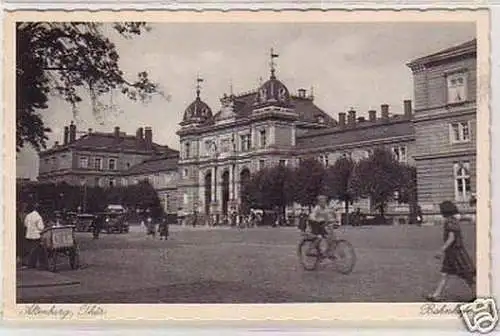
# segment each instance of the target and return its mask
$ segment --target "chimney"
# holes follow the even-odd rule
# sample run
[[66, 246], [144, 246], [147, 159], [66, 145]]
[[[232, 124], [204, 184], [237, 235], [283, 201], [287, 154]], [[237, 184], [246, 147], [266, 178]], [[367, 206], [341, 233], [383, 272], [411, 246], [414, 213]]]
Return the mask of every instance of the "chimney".
[[348, 111], [349, 115], [348, 116], [348, 123], [350, 126], [354, 126], [356, 123], [356, 111], [355, 111], [352, 109]]
[[365, 122], [365, 120], [366, 122], [365, 117], [358, 117], [357, 120], [359, 122]]
[[88, 128], [88, 134], [92, 134], [93, 130], [92, 128]]
[[298, 96], [301, 98], [306, 98], [306, 90], [302, 88], [298, 90]]
[[338, 115], [339, 121], [339, 125], [340, 127], [344, 127], [346, 124], [346, 113], [344, 112], [340, 112]]
[[376, 121], [376, 110], [370, 110], [368, 111], [369, 115], [369, 121], [372, 121], [370, 122]]
[[152, 135], [152, 131], [151, 127], [146, 127], [145, 130], [144, 139], [146, 144], [146, 148], [147, 150], [151, 150], [153, 146]]
[[141, 127], [137, 129], [136, 134], [136, 139], [139, 141], [143, 140], [144, 136], [144, 129]]
[[69, 143], [73, 143], [76, 139], [76, 125], [75, 125], [72, 120], [71, 123], [69, 127]]
[[58, 147], [59, 146], [59, 142], [57, 141], [56, 142], [55, 140], [54, 147]]
[[66, 126], [64, 128], [64, 133], [63, 144], [66, 145], [68, 144], [69, 138], [69, 128], [70, 127]]
[[387, 104], [382, 104], [381, 107], [381, 118], [384, 120], [388, 120], [389, 118], [389, 105]]
[[409, 119], [411, 119], [412, 115], [412, 101], [410, 100], [404, 100], [404, 116]]
[[116, 139], [117, 137], [117, 140], [120, 136], [120, 127], [116, 126], [114, 129], [114, 135]]

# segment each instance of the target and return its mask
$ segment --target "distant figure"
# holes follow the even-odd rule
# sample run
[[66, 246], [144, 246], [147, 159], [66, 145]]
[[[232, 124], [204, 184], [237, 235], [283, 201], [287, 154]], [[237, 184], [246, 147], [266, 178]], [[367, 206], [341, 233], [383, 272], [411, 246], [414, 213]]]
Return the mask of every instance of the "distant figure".
[[102, 229], [104, 222], [104, 217], [106, 217], [102, 214], [98, 214], [94, 217], [92, 227], [93, 239], [99, 239], [99, 235]]
[[301, 211], [299, 215], [299, 220], [298, 227], [301, 232], [305, 233], [305, 232], [307, 228], [308, 215], [306, 210], [305, 209], [301, 209]]
[[147, 230], [147, 235], [151, 235], [153, 239], [154, 237], [155, 239], [156, 231], [156, 226], [151, 215], [148, 215], [146, 222]]
[[26, 228], [26, 244], [28, 251], [28, 267], [32, 268], [36, 268], [39, 263], [42, 263], [46, 260], [42, 260], [41, 234], [45, 227], [43, 221], [43, 220], [38, 211], [38, 204], [30, 204], [27, 208], [27, 214], [24, 220], [24, 225]]
[[169, 225], [168, 220], [166, 215], [162, 217], [159, 227], [159, 232], [160, 240], [165, 239], [163, 240], [167, 240], [169, 235]]
[[436, 255], [436, 258], [442, 259], [441, 279], [436, 289], [433, 294], [427, 296], [427, 300], [433, 302], [442, 301], [442, 294], [445, 288], [450, 275], [454, 275], [463, 279], [469, 286], [474, 297], [476, 296], [475, 287], [475, 277], [476, 271], [471, 259], [464, 246], [461, 229], [457, 217], [459, 213], [455, 204], [450, 201], [445, 201], [440, 204], [440, 211], [445, 220], [443, 228], [443, 238], [444, 244]]

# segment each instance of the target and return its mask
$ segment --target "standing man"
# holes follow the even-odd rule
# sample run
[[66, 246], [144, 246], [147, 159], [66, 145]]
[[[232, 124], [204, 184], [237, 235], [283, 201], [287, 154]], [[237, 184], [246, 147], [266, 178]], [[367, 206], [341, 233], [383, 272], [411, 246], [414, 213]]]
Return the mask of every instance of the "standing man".
[[28, 214], [26, 216], [24, 221], [24, 225], [26, 228], [26, 242], [27, 248], [29, 252], [28, 257], [28, 266], [32, 268], [36, 268], [37, 264], [41, 262], [41, 233], [44, 229], [44, 225], [43, 220], [37, 210], [38, 208], [38, 204], [29, 204], [27, 210]]

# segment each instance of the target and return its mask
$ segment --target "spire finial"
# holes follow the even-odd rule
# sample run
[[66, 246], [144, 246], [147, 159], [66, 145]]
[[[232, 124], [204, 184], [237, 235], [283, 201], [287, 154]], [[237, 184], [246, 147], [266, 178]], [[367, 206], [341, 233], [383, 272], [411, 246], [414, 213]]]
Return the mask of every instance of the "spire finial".
[[314, 99], [314, 86], [311, 86], [310, 91], [310, 98], [313, 99]]
[[200, 96], [201, 86], [200, 82], [201, 83], [204, 81], [203, 78], [202, 79], [198, 73], [197, 77], [196, 82], [197, 80], [196, 91], [197, 98], [201, 97]]
[[233, 96], [234, 95], [233, 88], [233, 82], [231, 78], [230, 81], [230, 96]]
[[275, 65], [276, 65], [274, 61], [275, 58], [279, 57], [279, 55], [275, 53], [273, 48], [271, 48], [270, 53], [270, 65], [271, 75], [271, 79], [275, 79]]

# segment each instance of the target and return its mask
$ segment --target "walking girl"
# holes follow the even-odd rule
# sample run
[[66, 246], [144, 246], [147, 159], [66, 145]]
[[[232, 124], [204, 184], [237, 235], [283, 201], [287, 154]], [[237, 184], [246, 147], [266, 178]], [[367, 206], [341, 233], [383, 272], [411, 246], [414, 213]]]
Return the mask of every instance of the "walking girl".
[[437, 302], [443, 300], [442, 294], [451, 275], [457, 276], [463, 279], [469, 286], [474, 297], [475, 297], [475, 268], [470, 257], [467, 252], [464, 246], [462, 234], [457, 218], [458, 210], [455, 204], [450, 201], [445, 201], [440, 204], [440, 211], [445, 220], [443, 228], [443, 238], [444, 244], [435, 257], [442, 259], [441, 278], [436, 289], [432, 294], [427, 296], [427, 301]]

